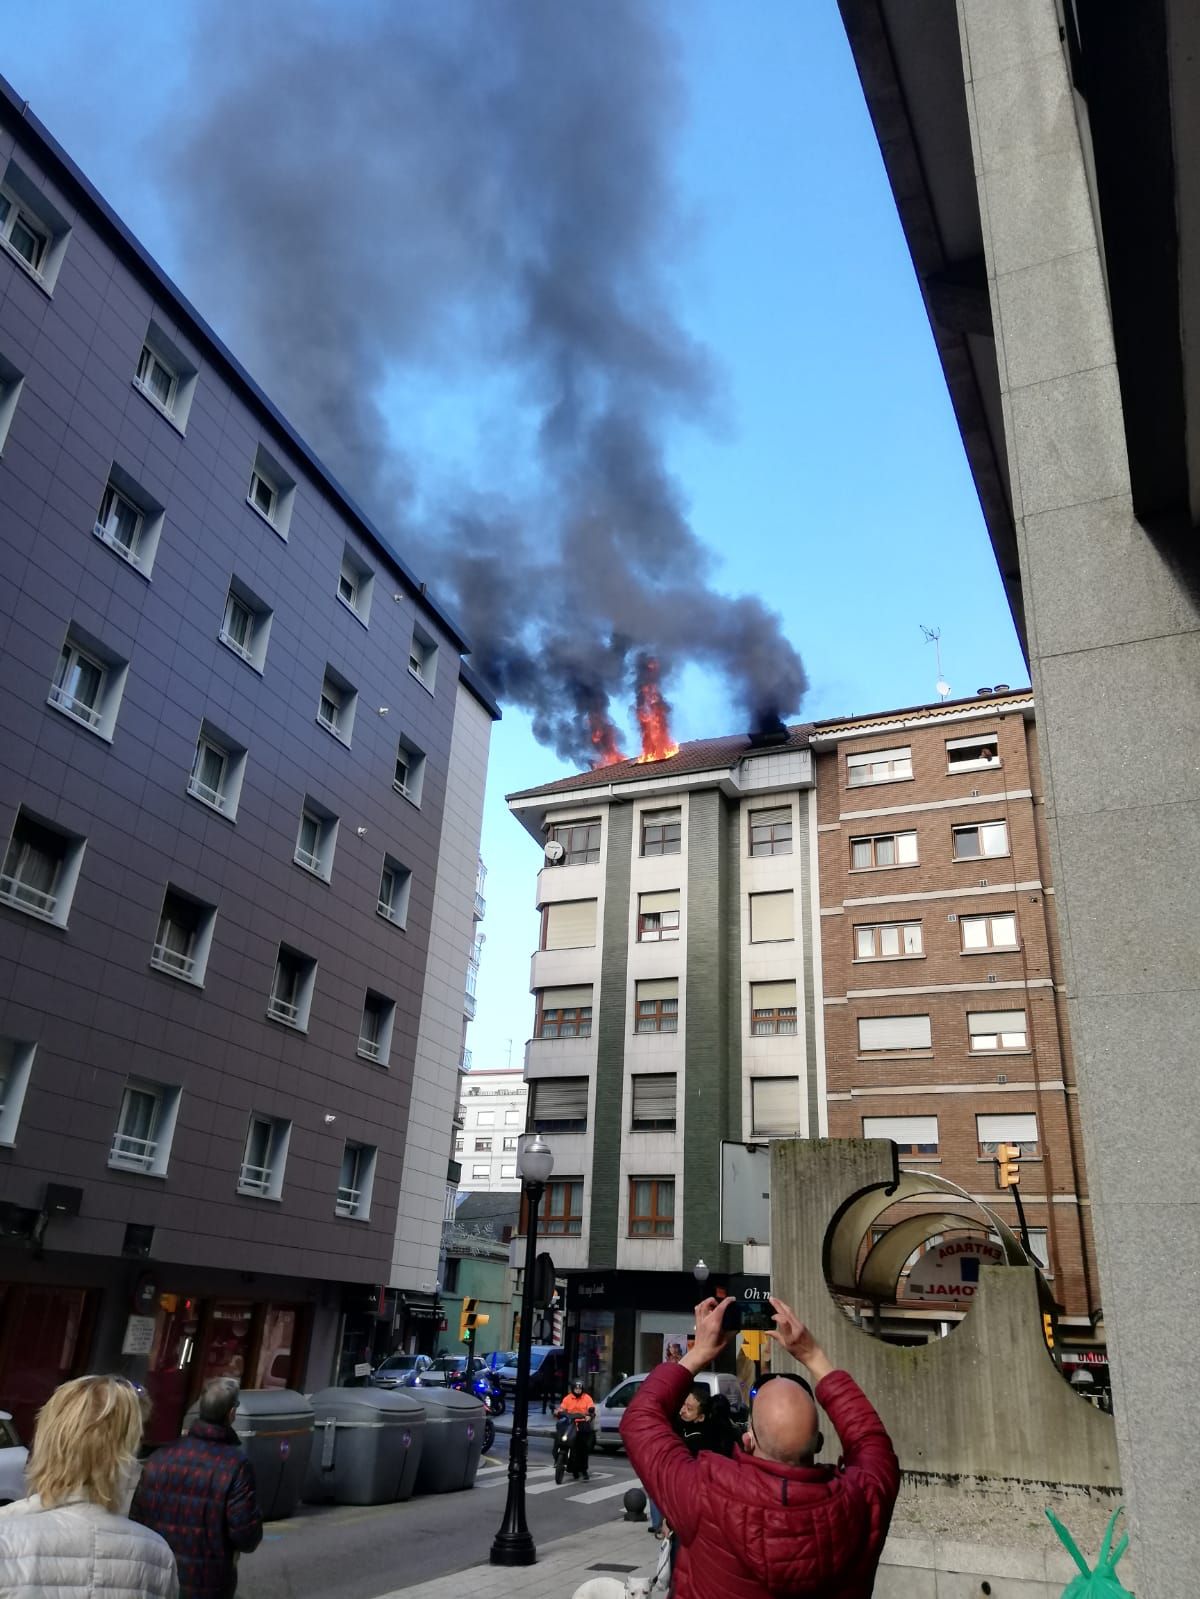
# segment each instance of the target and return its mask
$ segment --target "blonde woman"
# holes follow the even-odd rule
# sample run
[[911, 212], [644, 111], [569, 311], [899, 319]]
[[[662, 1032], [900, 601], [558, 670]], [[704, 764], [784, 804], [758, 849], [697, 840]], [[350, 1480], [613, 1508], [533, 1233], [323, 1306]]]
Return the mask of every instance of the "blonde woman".
[[85, 1376], [60, 1386], [39, 1414], [27, 1476], [33, 1494], [0, 1512], [0, 1599], [90, 1599], [101, 1591], [107, 1599], [178, 1599], [174, 1556], [162, 1537], [126, 1517], [137, 1473], [136, 1454], [142, 1436], [143, 1412], [138, 1392], [131, 1383], [117, 1377]]

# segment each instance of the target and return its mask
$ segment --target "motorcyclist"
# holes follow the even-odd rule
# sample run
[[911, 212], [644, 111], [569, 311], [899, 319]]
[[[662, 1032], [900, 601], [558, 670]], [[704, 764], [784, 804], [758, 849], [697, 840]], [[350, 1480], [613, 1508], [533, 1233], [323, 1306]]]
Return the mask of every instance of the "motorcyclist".
[[[560, 1425], [556, 1453], [560, 1453], [560, 1468], [570, 1469], [573, 1475], [588, 1480], [588, 1461], [592, 1440], [592, 1425], [595, 1415], [595, 1402], [586, 1391], [582, 1378], [576, 1377], [572, 1382], [570, 1391], [561, 1400], [555, 1413]], [[570, 1429], [568, 1435], [563, 1423]]]

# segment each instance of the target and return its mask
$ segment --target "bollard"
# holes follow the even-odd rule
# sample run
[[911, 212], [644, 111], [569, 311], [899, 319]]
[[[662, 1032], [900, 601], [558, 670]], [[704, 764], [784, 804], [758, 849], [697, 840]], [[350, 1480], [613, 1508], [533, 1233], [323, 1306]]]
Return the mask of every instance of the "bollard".
[[646, 1521], [646, 1514], [647, 1496], [641, 1488], [635, 1487], [627, 1490], [623, 1496], [624, 1514], [624, 1520], [633, 1522]]

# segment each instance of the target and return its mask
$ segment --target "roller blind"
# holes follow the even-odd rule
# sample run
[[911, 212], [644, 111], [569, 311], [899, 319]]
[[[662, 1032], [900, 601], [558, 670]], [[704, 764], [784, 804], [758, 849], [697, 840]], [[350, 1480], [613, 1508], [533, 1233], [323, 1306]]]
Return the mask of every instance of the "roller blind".
[[752, 942], [792, 940], [794, 936], [794, 896], [792, 890], [778, 892], [751, 894], [750, 899], [750, 936]]
[[911, 752], [910, 746], [847, 754], [847, 768], [867, 766], [877, 763], [889, 763], [909, 759]]
[[552, 1010], [590, 1006], [592, 1002], [592, 985], [584, 985], [573, 987], [547, 988], [542, 990], [542, 1010]]
[[640, 894], [639, 899], [639, 910], [642, 914], [659, 913], [669, 911], [678, 911], [680, 907], [680, 890], [675, 890]]
[[1038, 1140], [1037, 1118], [1035, 1113], [1011, 1113], [1013, 1114], [976, 1115], [978, 1139], [980, 1143], [1010, 1142], [1036, 1144]]
[[901, 1145], [938, 1145], [938, 1118], [934, 1116], [901, 1116], [897, 1117], [863, 1117], [863, 1138], [877, 1138], [890, 1139]]
[[999, 736], [993, 732], [980, 734], [970, 737], [949, 740], [945, 741], [947, 751], [957, 751], [967, 749], [973, 749], [983, 745], [996, 745]]
[[786, 806], [778, 809], [766, 810], [756, 810], [750, 813], [751, 826], [773, 826], [791, 821], [791, 808]]
[[552, 903], [545, 908], [546, 923], [544, 949], [551, 950], [594, 946], [596, 938], [597, 900]]
[[678, 995], [678, 978], [667, 978], [663, 979], [638, 981], [636, 985], [636, 996], [638, 1001], [644, 1001], [664, 999], [676, 999]]
[[860, 1052], [889, 1050], [931, 1049], [931, 1028], [929, 1015], [860, 1018], [858, 1023]]
[[530, 1085], [532, 1098], [531, 1123], [535, 1126], [544, 1121], [586, 1121], [588, 1105], [588, 1079], [583, 1077], [537, 1079]]
[[676, 1117], [676, 1074], [649, 1074], [637, 1074], [632, 1077], [632, 1119], [634, 1124], [646, 1121], [674, 1121]]
[[795, 980], [789, 981], [755, 983], [751, 984], [751, 1001], [753, 1009], [758, 1009], [796, 1007], [796, 998], [797, 986]]
[[752, 1132], [757, 1135], [772, 1135], [790, 1136], [800, 1133], [800, 1098], [798, 1077], [751, 1078]]
[[1024, 1033], [1026, 1029], [1026, 1015], [1024, 1010], [977, 1012], [968, 1014], [968, 1026], [970, 1035], [1008, 1033]]

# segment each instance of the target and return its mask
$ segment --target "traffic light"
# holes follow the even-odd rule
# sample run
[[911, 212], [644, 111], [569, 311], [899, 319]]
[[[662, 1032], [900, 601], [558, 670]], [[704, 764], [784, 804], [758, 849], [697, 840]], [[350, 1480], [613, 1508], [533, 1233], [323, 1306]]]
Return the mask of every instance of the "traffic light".
[[997, 1187], [1002, 1188], [1016, 1188], [1020, 1181], [1019, 1163], [1021, 1155], [1021, 1146], [1007, 1143], [997, 1143], [996, 1151]]
[[1054, 1347], [1054, 1329], [1053, 1318], [1050, 1313], [1043, 1313], [1043, 1326], [1045, 1339], [1048, 1350], [1053, 1351]]
[[762, 1360], [762, 1348], [765, 1336], [761, 1331], [751, 1331], [741, 1333], [741, 1353], [748, 1359], [757, 1363]]
[[460, 1314], [459, 1339], [463, 1342], [467, 1341], [470, 1330], [473, 1326], [477, 1312], [477, 1298], [463, 1298]]

